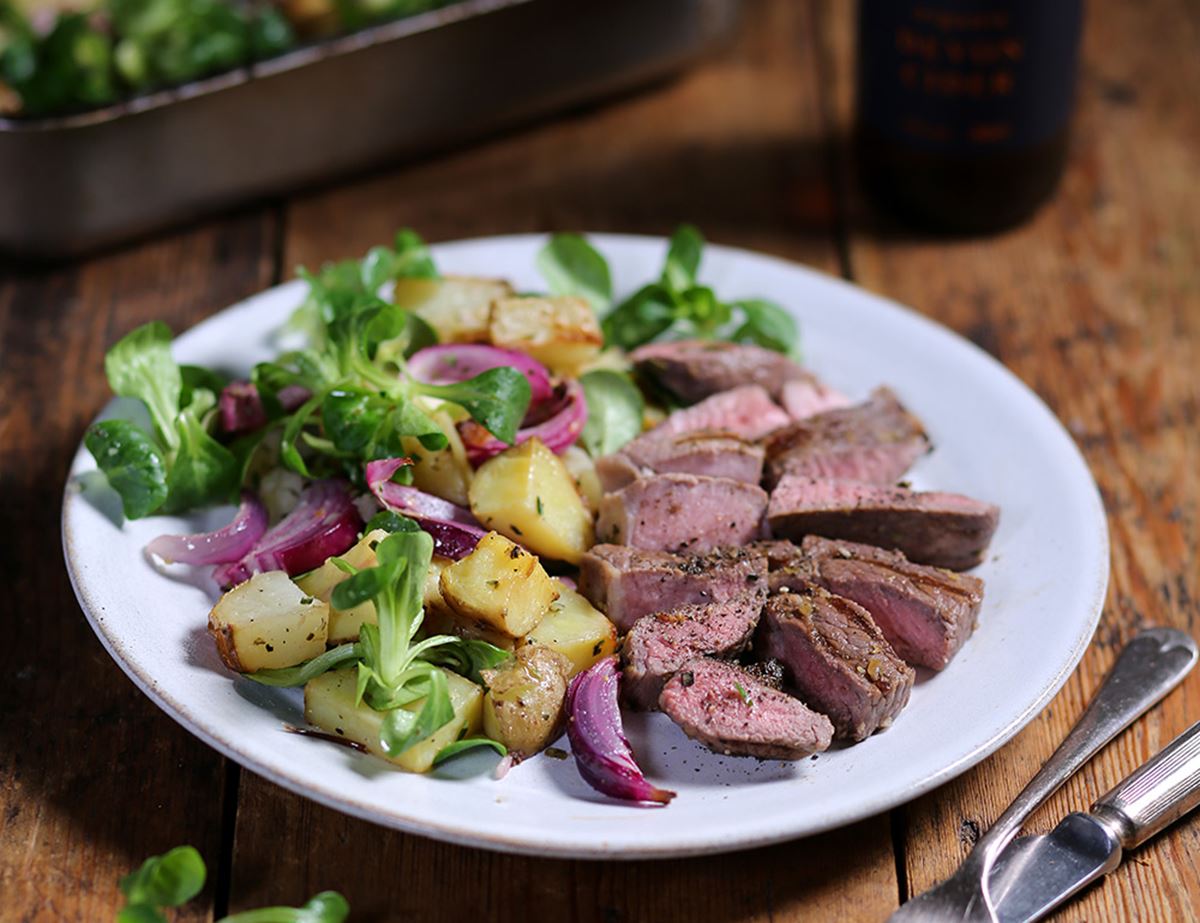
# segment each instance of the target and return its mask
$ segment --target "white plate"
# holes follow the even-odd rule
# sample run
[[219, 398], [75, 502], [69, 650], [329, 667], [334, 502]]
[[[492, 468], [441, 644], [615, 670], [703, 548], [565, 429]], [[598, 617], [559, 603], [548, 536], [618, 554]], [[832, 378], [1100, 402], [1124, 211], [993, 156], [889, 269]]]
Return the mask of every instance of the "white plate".
[[[140, 688], [180, 723], [227, 756], [287, 789], [380, 824], [464, 844], [539, 855], [622, 858], [677, 856], [745, 848], [824, 831], [885, 810], [947, 782], [1000, 747], [1047, 704], [1077, 664], [1097, 624], [1109, 574], [1106, 523], [1097, 489], [1075, 445], [1047, 408], [1007, 370], [974, 346], [918, 315], [843, 282], [775, 258], [709, 245], [700, 275], [726, 297], [761, 295], [789, 307], [800, 320], [808, 362], [827, 382], [857, 397], [887, 382], [925, 422], [937, 448], [912, 472], [915, 485], [960, 491], [1001, 504], [1002, 519], [988, 559], [978, 572], [988, 584], [978, 630], [945, 672], [922, 678], [894, 727], [860, 744], [796, 763], [718, 757], [692, 743], [663, 715], [628, 716], [627, 729], [647, 775], [679, 795], [666, 809], [630, 807], [596, 795], [581, 781], [572, 762], [537, 756], [497, 781], [486, 775], [464, 779], [403, 774], [372, 757], [282, 731], [282, 723], [302, 721], [298, 692], [267, 689], [223, 670], [204, 626], [211, 599], [205, 580], [165, 579], [144, 558], [140, 549], [156, 534], [214, 526], [220, 514], [184, 521], [158, 517], [117, 527], [79, 488], [94, 465], [83, 449], [75, 459], [62, 515], [65, 556], [80, 603], [104, 645]], [[178, 337], [177, 358], [243, 372], [273, 352], [272, 335], [302, 296], [302, 285], [290, 282], [228, 309]], [[533, 262], [543, 236], [514, 236], [459, 242], [433, 248], [442, 271], [506, 276], [521, 290], [541, 287]], [[617, 291], [624, 292], [658, 273], [666, 245], [659, 239], [597, 235], [591, 239], [611, 262]]]

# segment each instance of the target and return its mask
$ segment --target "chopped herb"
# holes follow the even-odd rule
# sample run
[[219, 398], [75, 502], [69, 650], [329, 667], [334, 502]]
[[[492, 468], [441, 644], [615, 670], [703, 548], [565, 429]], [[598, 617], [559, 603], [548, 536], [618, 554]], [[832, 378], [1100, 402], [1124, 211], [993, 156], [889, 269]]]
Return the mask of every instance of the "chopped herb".
[[546, 748], [543, 752], [549, 758], [557, 760], [566, 760], [569, 756], [568, 752], [560, 748], [551, 746]]
[[300, 600], [300, 604], [306, 606], [310, 605], [314, 602], [314, 598], [310, 596], [306, 596]]
[[544, 512], [544, 506], [542, 500], [539, 495], [536, 499], [536, 510], [538, 515], [542, 516]]
[[486, 581], [488, 586], [494, 589], [498, 588], [499, 584], [499, 580], [495, 579], [491, 579]]
[[735, 690], [747, 706], [752, 706], [753, 703], [748, 693], [741, 683], [737, 682], [734, 686]]
[[512, 532], [518, 536], [523, 536], [523, 532], [514, 524], [510, 524], [510, 528]]
[[682, 686], [686, 688], [691, 687], [694, 683], [694, 674], [690, 671], [685, 671], [680, 674], [680, 681]]

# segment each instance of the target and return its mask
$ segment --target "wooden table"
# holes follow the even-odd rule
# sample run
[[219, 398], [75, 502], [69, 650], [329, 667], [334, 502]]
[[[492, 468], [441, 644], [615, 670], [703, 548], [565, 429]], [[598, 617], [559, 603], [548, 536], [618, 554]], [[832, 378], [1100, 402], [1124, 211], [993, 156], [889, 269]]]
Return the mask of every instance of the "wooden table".
[[[1023, 228], [997, 237], [973, 240], [924, 239], [869, 216], [847, 167], [852, 22], [848, 3], [752, 0], [735, 44], [675, 82], [473, 148], [228, 215], [55, 269], [0, 268], [0, 528], [8, 634], [0, 652], [0, 917], [6, 920], [105, 920], [119, 904], [117, 879], [148, 855], [188, 842], [210, 863], [210, 886], [178, 919], [199, 920], [336, 887], [350, 897], [354, 920], [788, 921], [882, 919], [899, 901], [947, 874], [1063, 737], [1124, 641], [1141, 625], [1168, 624], [1199, 633], [1200, 381], [1200, 13], [1189, 0], [1091, 3], [1071, 163], [1056, 199]], [[105, 348], [136, 324], [160, 317], [178, 331], [234, 301], [291, 276], [294, 266], [359, 254], [405, 224], [436, 240], [502, 232], [583, 229], [664, 233], [681, 220], [693, 221], [713, 239], [790, 257], [905, 302], [959, 331], [1002, 360], [1050, 404], [1082, 446], [1107, 502], [1113, 548], [1112, 581], [1100, 630], [1079, 669], [1049, 708], [996, 755], [954, 782], [904, 807], [827, 835], [726, 857], [661, 862], [538, 861], [450, 846], [373, 827], [296, 797], [222, 759], [157, 710], [110, 661], [79, 612], [63, 568], [57, 515], [68, 461], [88, 422], [108, 398], [101, 362]], [[1139, 851], [1114, 877], [1063, 912], [1062, 919], [1200, 920], [1200, 814]], [[1031, 823], [1039, 831], [1105, 789], [1200, 716], [1199, 673], [1068, 784]]]

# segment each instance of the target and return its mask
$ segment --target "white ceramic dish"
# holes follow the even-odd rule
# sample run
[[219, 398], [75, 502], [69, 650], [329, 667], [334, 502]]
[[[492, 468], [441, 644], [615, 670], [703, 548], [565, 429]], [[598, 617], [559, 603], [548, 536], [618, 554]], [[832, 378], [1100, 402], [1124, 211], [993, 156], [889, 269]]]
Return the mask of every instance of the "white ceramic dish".
[[[726, 297], [762, 295], [791, 308], [801, 323], [808, 363], [829, 383], [856, 397], [885, 382], [925, 421], [937, 448], [912, 472], [914, 484], [960, 491], [1000, 503], [1003, 517], [988, 560], [979, 570], [988, 588], [978, 630], [944, 673], [923, 677], [893, 728], [860, 744], [797, 763], [719, 757], [695, 745], [662, 715], [627, 717], [627, 729], [648, 776], [680, 794], [666, 809], [628, 807], [592, 793], [570, 762], [539, 756], [503, 778], [404, 775], [377, 759], [281, 730], [283, 723], [302, 721], [298, 691], [265, 689], [222, 669], [204, 626], [214, 590], [199, 574], [166, 579], [147, 562], [140, 550], [156, 534], [213, 526], [222, 514], [182, 521], [159, 517], [118, 526], [105, 512], [104, 493], [82, 489], [94, 464], [82, 448], [74, 462], [62, 513], [65, 557], [81, 606], [107, 649], [140, 688], [175, 719], [215, 748], [258, 774], [307, 797], [374, 822], [450, 841], [499, 850], [571, 857], [640, 858], [690, 855], [750, 847], [830, 829], [893, 807], [950, 780], [997, 749], [1044, 707], [1070, 674], [1094, 634], [1108, 577], [1108, 541], [1102, 505], [1088, 469], [1070, 438], [1046, 407], [1008, 371], [976, 347], [913, 312], [840, 281], [778, 259], [710, 245], [700, 275]], [[177, 358], [243, 372], [272, 352], [272, 335], [302, 296], [302, 285], [291, 282], [227, 309], [178, 337]], [[541, 286], [533, 261], [544, 237], [515, 235], [435, 246], [435, 258], [442, 271], [507, 276], [522, 290]], [[592, 240], [610, 261], [619, 293], [657, 274], [666, 245], [657, 239], [596, 235]]]

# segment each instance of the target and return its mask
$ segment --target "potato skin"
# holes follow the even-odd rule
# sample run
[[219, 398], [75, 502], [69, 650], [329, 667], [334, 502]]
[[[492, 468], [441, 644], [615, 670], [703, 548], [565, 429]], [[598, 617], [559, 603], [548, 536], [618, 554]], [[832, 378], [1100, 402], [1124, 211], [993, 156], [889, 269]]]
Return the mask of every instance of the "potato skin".
[[483, 705], [483, 726], [485, 734], [501, 742], [518, 757], [527, 757], [542, 750], [561, 735], [565, 721], [565, 698], [571, 671], [571, 662], [567, 657], [542, 645], [526, 644], [517, 650], [513, 659], [497, 669], [483, 671], [482, 675], [488, 688]]

